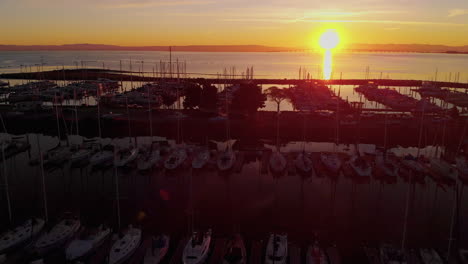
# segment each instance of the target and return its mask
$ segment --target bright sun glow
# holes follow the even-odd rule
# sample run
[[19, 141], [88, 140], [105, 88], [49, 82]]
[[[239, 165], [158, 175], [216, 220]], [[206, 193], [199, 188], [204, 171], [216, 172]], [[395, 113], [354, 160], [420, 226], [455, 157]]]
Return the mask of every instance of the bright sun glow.
[[334, 30], [327, 30], [327, 31], [323, 33], [320, 37], [319, 42], [321, 48], [326, 49], [332, 49], [336, 47], [339, 44], [340, 40], [340, 39], [336, 31]]

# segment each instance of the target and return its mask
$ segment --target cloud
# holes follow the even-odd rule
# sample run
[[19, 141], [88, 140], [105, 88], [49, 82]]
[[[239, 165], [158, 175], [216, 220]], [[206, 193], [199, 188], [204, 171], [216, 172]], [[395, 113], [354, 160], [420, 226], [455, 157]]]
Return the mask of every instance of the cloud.
[[458, 16], [467, 15], [468, 13], [468, 9], [451, 9], [450, 11], [449, 9], [449, 13], [448, 17], [454, 17]]
[[102, 7], [113, 8], [146, 8], [151, 7], [172, 6], [179, 6], [200, 5], [204, 5], [216, 3], [216, 1], [212, 0], [169, 0], [165, 1], [155, 0], [152, 1], [148, 0], [139, 0], [135, 1], [131, 1], [117, 2], [118, 3], [113, 2], [109, 2]]

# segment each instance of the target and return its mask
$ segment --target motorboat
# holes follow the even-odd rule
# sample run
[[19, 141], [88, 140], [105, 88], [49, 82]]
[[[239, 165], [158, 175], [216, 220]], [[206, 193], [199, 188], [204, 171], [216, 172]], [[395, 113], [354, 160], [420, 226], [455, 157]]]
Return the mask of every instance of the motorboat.
[[269, 238], [268, 243], [266, 249], [265, 260], [265, 264], [285, 264], [287, 263], [288, 251], [288, 241], [287, 234], [271, 234]]
[[139, 149], [136, 147], [131, 147], [131, 148], [119, 151], [118, 151], [116, 156], [114, 160], [114, 165], [117, 167], [123, 167], [134, 161], [137, 157], [139, 152]]
[[443, 264], [444, 262], [440, 256], [437, 252], [437, 251], [432, 248], [428, 249], [429, 248], [419, 249], [420, 256], [423, 263], [424, 264]]
[[327, 153], [323, 152], [321, 153], [320, 154], [320, 160], [321, 162], [328, 171], [334, 174], [338, 174], [341, 169], [342, 163], [342, 162], [338, 154], [336, 153]]
[[54, 226], [49, 231], [42, 234], [36, 242], [34, 246], [38, 253], [43, 254], [47, 252], [52, 249], [59, 247], [63, 245], [67, 242], [77, 233], [81, 226], [81, 222], [77, 216], [72, 216], [71, 214], [67, 214], [60, 222]]
[[235, 162], [236, 158], [236, 156], [233, 150], [229, 148], [228, 147], [225, 151], [220, 153], [217, 160], [217, 166], [220, 171], [225, 171], [230, 170], [233, 166]]
[[160, 235], [156, 237], [153, 237], [150, 246], [147, 250], [145, 255], [143, 264], [159, 264], [164, 259], [167, 254], [169, 248], [170, 242], [170, 237], [166, 235]]
[[203, 233], [198, 232], [194, 232], [189, 240], [186, 245], [183, 252], [182, 261], [185, 264], [200, 264], [205, 262], [207, 258], [209, 251], [211, 241], [211, 237], [212, 233], [210, 228], [207, 232]]
[[165, 161], [164, 164], [165, 169], [169, 170], [173, 170], [177, 168], [183, 164], [187, 158], [187, 152], [185, 148], [183, 147], [176, 147], [172, 152]]
[[39, 233], [43, 228], [45, 223], [44, 219], [34, 218], [26, 221], [23, 224], [18, 226], [11, 230], [7, 230], [7, 231], [0, 235], [0, 254], [7, 252], [12, 249], [16, 248], [30, 240], [39, 234]]
[[197, 152], [192, 160], [192, 168], [195, 169], [200, 169], [204, 167], [207, 164], [211, 157], [209, 149], [205, 148], [202, 148]]
[[269, 164], [270, 168], [273, 173], [280, 173], [284, 171], [286, 167], [287, 163], [286, 159], [282, 153], [278, 151], [273, 151], [273, 152], [270, 156], [269, 160]]
[[149, 170], [155, 166], [161, 159], [160, 149], [153, 149], [151, 148], [145, 152], [141, 153], [138, 160], [137, 165], [137, 169], [140, 171], [145, 171]]
[[235, 234], [230, 238], [226, 244], [225, 250], [223, 254], [223, 264], [245, 264], [247, 261], [246, 254], [246, 250], [244, 242], [240, 234]]
[[312, 172], [313, 168], [313, 163], [309, 156], [304, 152], [300, 152], [302, 153], [299, 153], [295, 160], [295, 166], [300, 172], [304, 173], [308, 173]]
[[130, 226], [126, 232], [115, 241], [112, 246], [110, 250], [108, 264], [121, 264], [128, 260], [138, 248], [141, 242], [142, 234], [141, 230], [137, 228]]
[[350, 166], [357, 177], [364, 177], [366, 178], [371, 176], [372, 172], [372, 168], [368, 162], [363, 158], [357, 155], [355, 155], [350, 159], [349, 164]]
[[306, 258], [306, 264], [327, 264], [329, 263], [328, 258], [325, 252], [319, 245], [317, 241], [308, 247]]
[[101, 246], [104, 242], [109, 236], [111, 232], [111, 229], [102, 225], [95, 229], [89, 229], [84, 232], [81, 237], [73, 240], [67, 247], [65, 251], [66, 261], [74, 261], [84, 257], [88, 256]]
[[402, 250], [398, 249], [393, 246], [388, 244], [385, 244], [380, 247], [380, 252], [379, 250], [380, 255], [380, 259], [382, 264], [407, 264], [407, 257]]

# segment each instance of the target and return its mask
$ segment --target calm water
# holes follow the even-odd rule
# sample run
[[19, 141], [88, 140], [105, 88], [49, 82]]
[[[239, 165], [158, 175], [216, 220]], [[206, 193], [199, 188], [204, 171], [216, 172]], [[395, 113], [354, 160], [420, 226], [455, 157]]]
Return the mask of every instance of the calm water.
[[[190, 204], [193, 203], [195, 229], [212, 227], [216, 234], [225, 234], [238, 230], [249, 240], [263, 238], [273, 230], [287, 231], [293, 241], [301, 242], [306, 241], [316, 232], [323, 240], [335, 242], [344, 250], [357, 248], [365, 242], [374, 243], [385, 241], [401, 244], [407, 196], [409, 185], [400, 178], [396, 184], [383, 184], [374, 179], [363, 185], [342, 176], [336, 181], [318, 174], [307, 178], [296, 175], [284, 175], [280, 177], [260, 173], [260, 157], [253, 157], [244, 166], [241, 173], [219, 174], [216, 170], [193, 171], [187, 168], [170, 174], [158, 170], [145, 175], [130, 170], [117, 172], [118, 176], [123, 225], [131, 223], [144, 225], [146, 231], [163, 231], [181, 235], [188, 233]], [[79, 212], [86, 223], [106, 222], [116, 227], [115, 176], [113, 170], [93, 171], [87, 166], [83, 170], [66, 167], [45, 173], [49, 214], [51, 218], [65, 211]], [[451, 189], [438, 187], [432, 180], [426, 179], [426, 185], [411, 185], [413, 191], [409, 199], [408, 243], [409, 247], [434, 246], [445, 252], [447, 246], [454, 199], [454, 193]], [[28, 153], [23, 153], [7, 161], [7, 166], [14, 220], [21, 220], [33, 215], [43, 216], [40, 168], [27, 165], [30, 159]], [[462, 245], [466, 245], [468, 230], [468, 195], [464, 195], [460, 210], [460, 229], [455, 231]], [[332, 150], [332, 143], [305, 143], [306, 151]], [[48, 136], [40, 136], [41, 148], [46, 151], [56, 145], [58, 139]], [[0, 223], [7, 223], [6, 201], [2, 191], [0, 202]], [[303, 148], [304, 142], [293, 142], [284, 147], [283, 151], [297, 151]], [[37, 157], [37, 136], [30, 134], [29, 138], [32, 145], [30, 157]], [[128, 145], [129, 139], [123, 138], [111, 140], [118, 145]], [[414, 153], [414, 148], [393, 150], [399, 154]], [[372, 151], [376, 148], [372, 145], [360, 145], [361, 150]], [[337, 150], [351, 152], [344, 145]], [[149, 138], [138, 138], [141, 144]], [[162, 200], [161, 191], [168, 194]], [[431, 152], [429, 147], [424, 151]]]

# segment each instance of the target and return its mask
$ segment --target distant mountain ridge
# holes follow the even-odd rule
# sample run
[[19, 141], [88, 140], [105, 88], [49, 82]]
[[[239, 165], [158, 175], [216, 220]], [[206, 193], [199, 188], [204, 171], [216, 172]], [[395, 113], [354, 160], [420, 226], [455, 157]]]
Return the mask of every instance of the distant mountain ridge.
[[[169, 51], [169, 46], [124, 46], [100, 44], [76, 44], [54, 45], [0, 45], [0, 51], [73, 51], [77, 51], [81, 50], [86, 51]], [[386, 52], [416, 52], [439, 53], [468, 53], [468, 45], [462, 46], [430, 45], [428, 44], [349, 44], [345, 50], [349, 51]], [[172, 51], [209, 52], [290, 52], [307, 50], [302, 47], [297, 48], [289, 47], [275, 47], [259, 45], [188, 45], [184, 46], [172, 46]]]

